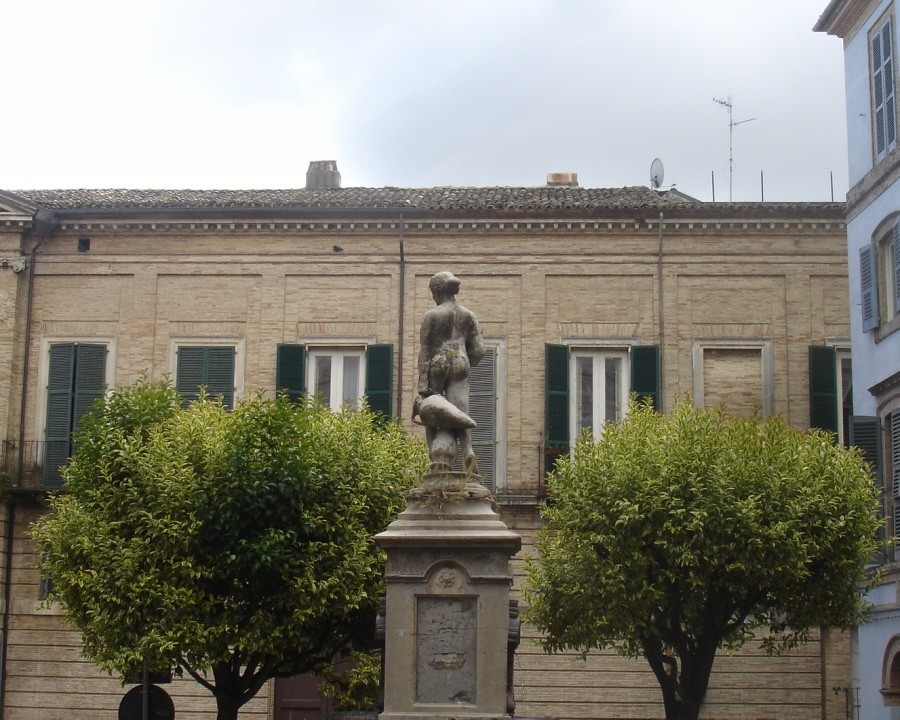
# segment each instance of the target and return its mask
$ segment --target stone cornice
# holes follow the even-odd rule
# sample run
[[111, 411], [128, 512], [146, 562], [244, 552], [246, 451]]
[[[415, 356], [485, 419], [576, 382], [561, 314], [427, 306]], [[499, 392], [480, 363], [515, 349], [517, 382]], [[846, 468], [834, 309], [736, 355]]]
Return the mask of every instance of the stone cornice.
[[864, 22], [873, 12], [879, 0], [832, 0], [829, 4], [813, 28], [814, 31], [822, 32], [839, 37], [845, 41], [854, 36]]
[[868, 172], [848, 191], [847, 200], [847, 222], [851, 221], [861, 213], [888, 187], [900, 178], [900, 146], [889, 152], [885, 159], [880, 162]]
[[[332, 233], [353, 232], [398, 232], [401, 225], [399, 217], [390, 218], [332, 219], [320, 218], [303, 220], [282, 218], [268, 219], [264, 221], [210, 218], [178, 219], [123, 218], [63, 219], [58, 228], [59, 232], [166, 232], [172, 230], [202, 232], [298, 232]], [[406, 232], [570, 232], [659, 232], [660, 220], [654, 217], [646, 218], [587, 220], [576, 218], [548, 220], [533, 219], [443, 218], [403, 217], [403, 227]], [[662, 218], [663, 232], [744, 232], [767, 235], [789, 232], [833, 230], [842, 233], [846, 233], [846, 224], [842, 216], [836, 214], [829, 218], [794, 217], [770, 220]]]

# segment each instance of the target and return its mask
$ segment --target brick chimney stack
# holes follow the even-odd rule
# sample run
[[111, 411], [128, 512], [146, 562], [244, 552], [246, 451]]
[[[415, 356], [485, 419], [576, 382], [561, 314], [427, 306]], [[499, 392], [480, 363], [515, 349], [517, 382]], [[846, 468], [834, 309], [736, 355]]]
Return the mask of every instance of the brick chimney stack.
[[341, 188], [341, 175], [337, 168], [336, 160], [328, 160], [326, 161], [311, 161], [308, 168], [306, 178], [306, 189], [314, 189]]
[[576, 172], [551, 172], [547, 174], [547, 186], [555, 186], [578, 187], [578, 176]]

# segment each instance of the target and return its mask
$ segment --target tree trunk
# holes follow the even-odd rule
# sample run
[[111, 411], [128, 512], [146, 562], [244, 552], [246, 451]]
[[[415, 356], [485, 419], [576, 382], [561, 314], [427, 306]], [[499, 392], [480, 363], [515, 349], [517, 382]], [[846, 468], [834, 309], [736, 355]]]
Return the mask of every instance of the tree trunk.
[[237, 720], [239, 710], [242, 704], [229, 697], [224, 697], [220, 695], [216, 695], [217, 713], [217, 720]]
[[658, 680], [663, 697], [666, 720], [697, 720], [704, 701], [718, 644], [708, 641], [702, 642], [694, 654], [674, 658], [665, 656], [658, 640], [644, 639], [643, 644], [646, 658]]

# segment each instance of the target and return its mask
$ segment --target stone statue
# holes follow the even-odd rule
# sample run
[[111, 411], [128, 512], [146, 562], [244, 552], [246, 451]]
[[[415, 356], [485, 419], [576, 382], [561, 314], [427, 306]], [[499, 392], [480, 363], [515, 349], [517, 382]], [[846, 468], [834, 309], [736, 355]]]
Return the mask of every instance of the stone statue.
[[455, 301], [461, 282], [450, 272], [444, 271], [435, 274], [428, 283], [436, 306], [424, 314], [421, 327], [417, 395], [413, 405], [413, 420], [425, 426], [432, 472], [450, 471], [458, 442], [463, 456], [463, 464], [467, 474], [477, 474], [477, 460], [472, 447], [470, 431], [476, 425], [469, 415], [469, 370], [483, 358], [485, 351], [481, 330], [475, 315]]

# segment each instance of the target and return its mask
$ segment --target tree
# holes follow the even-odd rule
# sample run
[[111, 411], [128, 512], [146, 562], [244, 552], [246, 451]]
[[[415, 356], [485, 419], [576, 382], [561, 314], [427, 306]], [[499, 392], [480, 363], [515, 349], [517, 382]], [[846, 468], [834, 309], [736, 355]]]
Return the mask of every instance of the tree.
[[738, 647], [758, 634], [767, 652], [778, 653], [808, 639], [813, 627], [851, 627], [865, 613], [860, 590], [878, 546], [876, 491], [860, 453], [837, 446], [830, 435], [817, 431], [801, 434], [776, 417], [765, 422], [726, 417], [720, 409], [696, 409], [682, 402], [669, 417], [654, 412], [649, 404], [632, 404], [627, 420], [607, 426], [596, 444], [586, 437], [576, 445], [573, 457], [561, 459], [549, 480], [551, 502], [544, 509], [545, 524], [537, 539], [540, 560], [529, 561], [527, 594], [530, 618], [544, 634], [542, 642], [548, 652], [612, 648], [623, 656], [646, 658], [660, 686], [667, 720], [696, 720], [703, 703], [717, 649]]
[[372, 540], [403, 507], [404, 492], [428, 463], [423, 445], [370, 411], [333, 413], [315, 403], [293, 405], [285, 398], [250, 397], [230, 412], [221, 403], [204, 398], [184, 410], [171, 385], [144, 382], [114, 391], [85, 418], [73, 460], [64, 471], [66, 491], [50, 499], [51, 511], [33, 526], [43, 565], [71, 623], [82, 632], [84, 654], [110, 673], [135, 674], [145, 661], [151, 670], [185, 671], [215, 695], [219, 720], [232, 720], [269, 678], [323, 671], [338, 654], [371, 639], [383, 583], [383, 555]]

